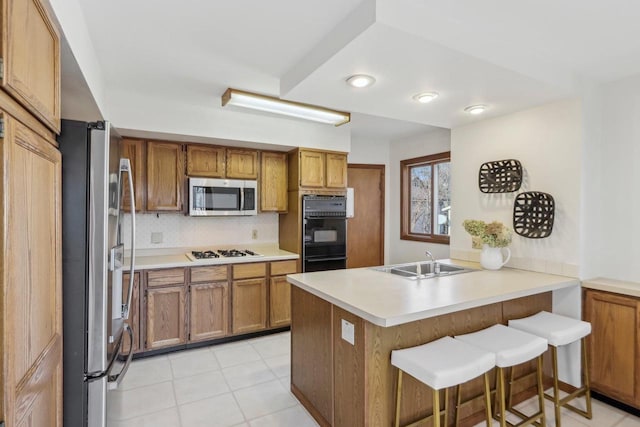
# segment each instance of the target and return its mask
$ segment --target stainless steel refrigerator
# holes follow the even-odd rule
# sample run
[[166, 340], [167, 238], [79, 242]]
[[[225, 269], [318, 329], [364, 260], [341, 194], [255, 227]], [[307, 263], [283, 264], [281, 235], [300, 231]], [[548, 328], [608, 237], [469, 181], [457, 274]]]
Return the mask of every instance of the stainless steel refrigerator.
[[[121, 382], [131, 361], [133, 345], [128, 355], [121, 355], [121, 346], [128, 340], [133, 344], [133, 332], [127, 323], [133, 288], [135, 253], [135, 207], [130, 160], [119, 158], [119, 137], [107, 121], [91, 123], [63, 120], [59, 142], [62, 155], [63, 215], [63, 365], [64, 376], [63, 413], [65, 427], [105, 427], [107, 415], [107, 393]], [[129, 189], [132, 229], [123, 230], [121, 203], [125, 184]], [[123, 286], [124, 239], [130, 242], [130, 284]]]

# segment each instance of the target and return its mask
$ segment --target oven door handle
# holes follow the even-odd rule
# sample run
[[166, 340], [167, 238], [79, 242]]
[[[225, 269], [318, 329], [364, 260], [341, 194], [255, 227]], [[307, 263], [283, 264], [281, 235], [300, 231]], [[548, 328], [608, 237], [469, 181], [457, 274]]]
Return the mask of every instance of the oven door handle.
[[306, 262], [317, 262], [332, 261], [347, 260], [347, 257], [331, 257], [327, 258], [321, 258], [305, 259]]

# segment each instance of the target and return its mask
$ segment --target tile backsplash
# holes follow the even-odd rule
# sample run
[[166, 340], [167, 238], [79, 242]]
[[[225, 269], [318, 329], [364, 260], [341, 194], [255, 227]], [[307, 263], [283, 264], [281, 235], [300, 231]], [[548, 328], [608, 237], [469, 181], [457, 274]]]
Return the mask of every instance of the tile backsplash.
[[[199, 218], [186, 216], [178, 214], [158, 214], [136, 214], [136, 243], [137, 249], [147, 249], [204, 246], [214, 246], [273, 243], [278, 243], [278, 213], [263, 213], [255, 216], [235, 217], [207, 217]], [[125, 214], [123, 224], [125, 230], [129, 230], [131, 219], [130, 214]], [[152, 243], [152, 232], [155, 238], [160, 237], [157, 233], [161, 233], [161, 243]], [[125, 249], [129, 249], [130, 243], [126, 238]], [[252, 239], [254, 230], [257, 234], [256, 239]]]

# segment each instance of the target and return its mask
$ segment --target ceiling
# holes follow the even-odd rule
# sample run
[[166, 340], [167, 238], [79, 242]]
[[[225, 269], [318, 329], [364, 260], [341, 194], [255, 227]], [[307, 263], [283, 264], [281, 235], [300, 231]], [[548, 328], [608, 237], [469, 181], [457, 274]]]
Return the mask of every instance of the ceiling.
[[[560, 2], [548, 0], [454, 0], [242, 0], [226, 1], [110, 0], [81, 0], [81, 5], [107, 88], [164, 94], [180, 103], [222, 108], [216, 100], [228, 86], [353, 112], [352, 135], [365, 137], [376, 135], [394, 140], [440, 127], [453, 128], [480, 119], [464, 113], [465, 106], [481, 103], [489, 107], [481, 118], [498, 116], [573, 95], [586, 83], [607, 82], [640, 73], [640, 4], [632, 0], [567, 0]], [[355, 89], [345, 85], [345, 78], [354, 73], [374, 74], [377, 83], [368, 89]], [[438, 91], [441, 97], [429, 104], [417, 104], [411, 96], [424, 91]], [[72, 97], [65, 96], [62, 101], [72, 103]]]

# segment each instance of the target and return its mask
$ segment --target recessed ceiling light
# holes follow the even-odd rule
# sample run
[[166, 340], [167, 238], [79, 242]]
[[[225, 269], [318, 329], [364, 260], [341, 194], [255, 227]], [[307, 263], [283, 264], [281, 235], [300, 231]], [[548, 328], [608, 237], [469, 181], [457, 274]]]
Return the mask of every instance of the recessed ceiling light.
[[470, 113], [468, 114], [477, 115], [482, 113], [488, 108], [484, 105], [478, 104], [480, 105], [475, 105], [469, 106], [464, 109], [464, 111]]
[[346, 79], [346, 82], [353, 87], [359, 88], [363, 88], [371, 86], [376, 82], [375, 78], [369, 75], [361, 74], [357, 74], [351, 76]]
[[424, 92], [426, 93], [421, 93], [414, 96], [413, 99], [421, 103], [428, 103], [432, 101], [438, 97], [440, 95], [436, 92]]

